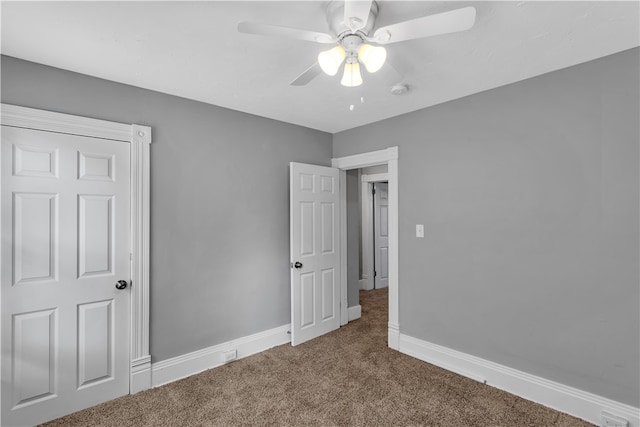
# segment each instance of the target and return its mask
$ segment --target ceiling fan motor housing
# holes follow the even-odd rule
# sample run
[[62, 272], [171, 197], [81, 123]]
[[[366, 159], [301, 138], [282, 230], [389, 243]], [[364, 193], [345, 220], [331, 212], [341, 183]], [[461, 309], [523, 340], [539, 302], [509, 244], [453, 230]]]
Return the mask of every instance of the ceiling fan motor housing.
[[363, 44], [363, 39], [357, 34], [348, 34], [340, 40], [340, 44], [342, 45], [345, 50], [346, 54], [346, 59], [347, 63], [354, 63], [358, 61], [358, 48]]
[[[336, 35], [339, 40], [341, 40], [349, 35], [352, 35], [353, 33], [349, 25], [345, 21], [344, 12], [345, 4], [344, 0], [334, 0], [328, 4], [326, 13], [327, 17], [327, 22], [332, 33]], [[360, 33], [364, 36], [368, 36], [375, 24], [379, 9], [379, 7], [376, 1], [372, 1], [368, 18], [365, 26], [356, 32], [356, 34]], [[360, 36], [361, 42], [364, 38]]]

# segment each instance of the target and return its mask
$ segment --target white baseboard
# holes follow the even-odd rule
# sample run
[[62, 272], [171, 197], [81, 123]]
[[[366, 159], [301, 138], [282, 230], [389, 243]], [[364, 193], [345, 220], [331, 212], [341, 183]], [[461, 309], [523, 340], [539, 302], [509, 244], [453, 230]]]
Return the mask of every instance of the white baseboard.
[[361, 316], [361, 305], [356, 305], [358, 306], [348, 307], [348, 321], [350, 322], [354, 320], [359, 319]]
[[373, 283], [367, 276], [363, 276], [362, 279], [359, 280], [359, 285], [361, 290], [369, 290], [373, 289]]
[[565, 413], [569, 414], [598, 425], [602, 425], [602, 410], [629, 421], [629, 427], [640, 427], [640, 409], [562, 384], [445, 347], [405, 335], [401, 333], [399, 337], [400, 352], [500, 389]]
[[223, 353], [232, 350], [237, 350], [236, 360], [261, 352], [273, 347], [290, 342], [290, 325], [284, 325], [279, 327], [223, 343], [207, 348], [151, 364], [151, 374], [152, 386], [156, 387], [225, 364], [223, 360]]
[[392, 349], [400, 351], [400, 338], [399, 325], [388, 322], [388, 347]]
[[151, 388], [151, 356], [146, 356], [144, 357], [133, 360], [131, 364], [131, 370], [130, 393], [134, 394]]

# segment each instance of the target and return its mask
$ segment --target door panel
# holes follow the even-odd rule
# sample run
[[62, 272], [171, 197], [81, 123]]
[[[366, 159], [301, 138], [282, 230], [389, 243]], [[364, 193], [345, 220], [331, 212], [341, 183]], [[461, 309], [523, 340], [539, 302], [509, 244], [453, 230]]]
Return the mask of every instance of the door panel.
[[110, 181], [114, 181], [113, 172], [114, 156], [109, 154], [100, 154], [79, 152], [78, 177], [81, 180], [87, 180]]
[[13, 219], [14, 223], [12, 249], [13, 255], [13, 282], [15, 286], [28, 282], [37, 282], [51, 280], [55, 280], [57, 259], [56, 250], [57, 246], [57, 195], [44, 193], [13, 193]]
[[101, 274], [112, 274], [112, 254], [114, 247], [115, 234], [112, 225], [114, 221], [113, 214], [114, 203], [112, 195], [82, 195], [78, 195], [78, 231], [79, 277]]
[[335, 207], [333, 203], [327, 203], [323, 202], [321, 205], [321, 209], [322, 249], [322, 254], [329, 254], [333, 253], [334, 249], [335, 211], [334, 212]]
[[[291, 228], [290, 233], [292, 267], [291, 274], [292, 345], [296, 345], [336, 329], [340, 326], [339, 310], [340, 306], [339, 277], [339, 252], [337, 244], [339, 235], [338, 215], [339, 197], [338, 185], [339, 171], [332, 168], [296, 163], [290, 163], [290, 198]], [[300, 263], [299, 268], [294, 267], [295, 263]]]
[[314, 309], [315, 307], [315, 276], [314, 272], [300, 274], [300, 295], [299, 299], [301, 312], [300, 319], [300, 328], [302, 329], [310, 327], [314, 325], [315, 317]]
[[129, 144], [86, 137], [2, 126], [2, 286], [2, 425], [34, 425], [129, 393], [129, 365], [130, 289], [118, 290], [114, 287], [116, 280], [130, 280], [130, 245]]
[[314, 255], [314, 234], [315, 230], [314, 205], [312, 202], [300, 202], [300, 226], [299, 230], [300, 240], [300, 256], [310, 256]]
[[19, 144], [13, 144], [13, 166], [14, 176], [26, 176], [50, 178], [57, 178], [57, 168], [58, 152], [56, 148], [48, 147], [26, 146]]
[[388, 270], [388, 183], [375, 183], [374, 186], [375, 191], [374, 196], [374, 243], [375, 251], [374, 255], [375, 271], [375, 289], [388, 287], [389, 268]]
[[331, 269], [322, 270], [322, 303], [323, 301], [322, 320], [332, 319], [331, 318], [336, 315], [333, 302], [337, 293], [335, 287], [335, 271], [332, 267]]
[[13, 406], [21, 406], [56, 396], [56, 357], [57, 339], [56, 316], [57, 312], [54, 308], [35, 312], [15, 315], [13, 320], [14, 358], [15, 362], [13, 371], [15, 380], [22, 387], [14, 389]]
[[114, 332], [112, 327], [113, 317], [113, 300], [78, 304], [78, 388], [87, 387], [99, 382], [113, 379], [113, 369], [114, 361], [111, 351], [113, 346]]

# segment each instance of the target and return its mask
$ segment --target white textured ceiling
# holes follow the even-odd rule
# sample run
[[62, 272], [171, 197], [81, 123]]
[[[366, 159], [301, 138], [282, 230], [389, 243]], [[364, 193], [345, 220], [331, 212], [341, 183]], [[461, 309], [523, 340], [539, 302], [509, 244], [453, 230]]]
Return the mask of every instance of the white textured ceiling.
[[[108, 2], [2, 2], [1, 52], [6, 55], [179, 96], [333, 133], [398, 115], [639, 46], [639, 3], [635, 1], [617, 2], [501, 1], [497, 2], [437, 1], [381, 1], [376, 27], [471, 5], [477, 9], [476, 25], [469, 31], [388, 45], [388, 59], [402, 75], [387, 67], [373, 75], [363, 72], [364, 84], [357, 88], [345, 88], [339, 84], [339, 75], [332, 77], [321, 75], [306, 86], [292, 88], [288, 83], [316, 60], [317, 54], [328, 46], [303, 41], [239, 34], [236, 28], [240, 21], [257, 21], [324, 32], [328, 32], [324, 11], [328, 2], [312, 1], [288, 1]], [[400, 81], [406, 83], [411, 91], [401, 96], [391, 95], [390, 86]]]

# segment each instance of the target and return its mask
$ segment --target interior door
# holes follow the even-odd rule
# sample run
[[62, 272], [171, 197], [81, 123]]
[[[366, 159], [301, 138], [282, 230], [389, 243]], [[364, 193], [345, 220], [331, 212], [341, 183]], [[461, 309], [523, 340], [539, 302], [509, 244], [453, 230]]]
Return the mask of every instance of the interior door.
[[130, 247], [129, 144], [87, 137], [2, 126], [1, 264], [2, 332], [2, 425], [34, 425], [129, 393]]
[[290, 163], [290, 227], [292, 345], [297, 345], [336, 329], [340, 327], [340, 297], [339, 196], [339, 169], [298, 163]]
[[374, 246], [375, 250], [374, 257], [375, 270], [374, 277], [374, 289], [388, 287], [389, 272], [388, 263], [388, 204], [388, 183], [374, 183]]

